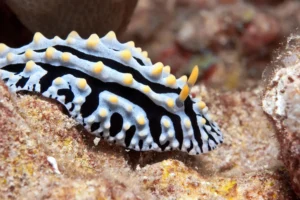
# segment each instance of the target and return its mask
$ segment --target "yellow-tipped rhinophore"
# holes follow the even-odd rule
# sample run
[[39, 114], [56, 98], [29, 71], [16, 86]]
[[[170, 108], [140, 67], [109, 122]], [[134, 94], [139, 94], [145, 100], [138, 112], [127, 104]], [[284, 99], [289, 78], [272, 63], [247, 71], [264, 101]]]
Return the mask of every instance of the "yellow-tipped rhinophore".
[[87, 48], [91, 49], [95, 49], [100, 42], [100, 39], [98, 35], [96, 34], [92, 34], [88, 39], [86, 44], [87, 46]]
[[159, 63], [156, 63], [153, 67], [152, 73], [150, 73], [154, 76], [158, 76], [161, 75], [163, 68], [163, 64], [161, 62], [157, 62]]
[[120, 55], [121, 59], [127, 62], [132, 58], [132, 54], [131, 54], [130, 50], [127, 49], [122, 51], [121, 50]]
[[182, 107], [184, 102], [188, 96], [190, 91], [190, 89], [188, 85], [186, 83], [182, 89], [177, 99], [176, 98], [176, 103], [177, 107]]
[[33, 39], [34, 43], [37, 44], [41, 41], [40, 40], [44, 38], [44, 37], [40, 32], [36, 32]]
[[194, 67], [188, 79], [188, 83], [189, 87], [195, 86], [194, 85], [196, 82], [199, 74], [199, 70], [197, 65], [195, 66]]

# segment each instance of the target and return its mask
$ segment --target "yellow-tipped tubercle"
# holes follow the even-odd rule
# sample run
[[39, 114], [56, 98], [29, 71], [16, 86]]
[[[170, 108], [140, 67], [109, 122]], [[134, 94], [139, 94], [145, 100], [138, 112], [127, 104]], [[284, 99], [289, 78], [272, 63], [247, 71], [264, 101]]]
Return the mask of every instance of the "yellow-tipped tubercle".
[[156, 63], [153, 67], [152, 74], [151, 72], [152, 76], [156, 76], [156, 77], [160, 75], [161, 75], [163, 68], [163, 64], [160, 62]]
[[96, 34], [92, 34], [88, 39], [86, 44], [87, 46], [87, 48], [91, 49], [95, 49], [100, 42], [100, 39], [98, 35]]

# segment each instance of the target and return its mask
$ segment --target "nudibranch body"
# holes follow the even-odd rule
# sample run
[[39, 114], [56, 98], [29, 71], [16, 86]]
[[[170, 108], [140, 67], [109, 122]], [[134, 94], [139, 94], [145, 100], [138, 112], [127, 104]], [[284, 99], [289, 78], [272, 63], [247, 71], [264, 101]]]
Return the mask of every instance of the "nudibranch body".
[[47, 39], [40, 33], [36, 33], [31, 43], [19, 48], [10, 48], [4, 44], [0, 44], [0, 77], [12, 92], [23, 91], [30, 91], [39, 93], [44, 96], [56, 100], [65, 106], [71, 116], [75, 119], [94, 135], [136, 151], [158, 151], [181, 150], [192, 155], [204, 153], [213, 149], [224, 140], [222, 134], [216, 123], [212, 121], [205, 103], [199, 99], [193, 99], [189, 94], [190, 89], [195, 83], [198, 76], [198, 67], [194, 68], [189, 78], [185, 76], [177, 79], [170, 72], [170, 67], [159, 63], [153, 64], [148, 57], [147, 52], [135, 47], [134, 42], [120, 43], [113, 32], [109, 32], [106, 36], [99, 38], [96, 34], [92, 34], [87, 40], [82, 38], [74, 31], [64, 40], [56, 36], [52, 39]]

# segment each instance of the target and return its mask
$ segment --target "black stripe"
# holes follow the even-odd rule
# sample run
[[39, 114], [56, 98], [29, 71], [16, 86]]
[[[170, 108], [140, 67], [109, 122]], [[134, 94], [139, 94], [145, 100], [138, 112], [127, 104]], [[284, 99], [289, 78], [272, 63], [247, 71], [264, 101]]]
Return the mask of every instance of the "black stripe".
[[73, 92], [69, 89], [59, 89], [57, 92], [58, 95], [64, 95], [65, 97], [65, 104], [66, 104], [73, 101], [74, 97], [74, 96]]
[[131, 141], [136, 131], [136, 128], [133, 124], [125, 133], [125, 143], [126, 147], [129, 147]]
[[111, 137], [115, 137], [122, 129], [123, 125], [123, 119], [122, 115], [121, 115], [118, 113], [113, 113], [110, 120], [111, 125], [109, 131]]
[[[42, 77], [40, 81], [41, 87], [41, 93], [47, 90], [52, 84], [54, 78], [68, 74], [72, 74], [76, 77], [85, 78], [92, 90], [91, 94], [87, 96], [86, 102], [82, 105], [81, 112], [84, 117], [88, 116], [98, 107], [99, 99], [99, 95], [101, 92], [106, 90], [124, 98], [144, 109], [148, 119], [149, 119], [149, 123], [150, 131], [152, 135], [154, 142], [157, 143], [160, 148], [164, 147], [164, 145], [160, 145], [159, 141], [159, 137], [162, 129], [160, 123], [161, 117], [164, 115], [169, 116], [172, 121], [174, 125], [176, 138], [180, 144], [178, 148], [182, 148], [183, 136], [183, 132], [181, 126], [181, 122], [180, 117], [174, 114], [169, 112], [164, 108], [155, 104], [149, 97], [142, 93], [137, 90], [126, 87], [116, 83], [108, 82], [110, 83], [105, 83], [98, 79], [92, 77], [84, 73], [77, 70], [68, 68], [63, 66], [54, 66], [48, 64], [40, 63], [36, 63], [47, 71], [47, 74]], [[194, 131], [196, 139], [202, 151], [202, 142], [200, 132], [197, 123], [196, 115], [193, 109], [193, 102], [189, 96], [185, 102], [185, 113], [190, 117]], [[170, 91], [178, 93], [180, 92], [180, 89], [173, 89], [157, 84], [151, 82], [151, 84], [147, 84], [153, 89], [158, 87], [158, 90]], [[19, 64], [15, 65], [11, 65], [7, 66], [10, 70], [13, 69], [20, 72], [24, 69], [24, 64]], [[124, 68], [134, 70], [134, 69], [127, 67], [119, 67]], [[55, 70], [54, 71], [55, 67], [59, 67], [59, 70]]]
[[179, 88], [177, 89], [170, 88], [165, 86], [158, 83], [153, 82], [144, 77], [139, 71], [129, 66], [123, 64], [111, 59], [107, 58], [100, 57], [88, 54], [85, 53], [70, 47], [66, 46], [56, 45], [58, 46], [54, 46], [54, 48], [62, 52], [68, 52], [76, 56], [81, 59], [90, 61], [91, 62], [96, 62], [101, 61], [107, 66], [119, 72], [124, 73], [131, 73], [135, 80], [141, 83], [149, 86], [154, 92], [159, 93], [175, 93], [179, 94], [181, 90]]
[[25, 77], [21, 77], [21, 80], [20, 78], [16, 84], [17, 89], [19, 86], [22, 88], [25, 86], [30, 77], [26, 78]]
[[184, 103], [185, 105], [185, 113], [188, 113], [188, 115], [190, 118], [192, 126], [194, 132], [194, 136], [196, 140], [201, 151], [202, 153], [203, 151], [202, 146], [203, 142], [201, 138], [200, 128], [198, 126], [197, 120], [197, 116], [193, 109], [193, 101], [188, 97]]
[[[81, 108], [81, 113], [84, 118], [90, 115], [97, 109], [99, 101], [99, 94], [104, 91], [108, 91], [119, 96], [124, 98], [144, 109], [145, 113], [146, 113], [149, 120], [149, 126], [151, 134], [155, 143], [157, 143], [160, 148], [164, 148], [164, 145], [160, 145], [159, 141], [159, 137], [161, 133], [161, 129], [160, 119], [165, 115], [169, 117], [172, 121], [174, 125], [176, 138], [179, 143], [181, 148], [183, 138], [183, 134], [180, 122], [181, 122], [180, 117], [174, 114], [169, 112], [164, 108], [155, 104], [148, 96], [142, 93], [135, 89], [133, 89], [120, 85], [116, 83], [109, 82], [105, 83], [98, 79], [92, 77], [82, 72], [62, 66], [59, 67], [59, 70], [52, 70], [56, 67], [48, 64], [40, 63], [36, 63], [49, 73], [47, 74], [40, 79], [41, 89], [42, 92], [48, 89], [52, 84], [52, 80], [57, 77], [62, 76], [67, 74], [71, 74], [76, 77], [81, 78], [85, 78], [88, 84], [91, 88], [91, 93], [87, 97]], [[191, 107], [193, 105], [186, 105]]]
[[100, 122], [96, 122], [92, 124], [91, 127], [91, 132], [93, 132], [99, 128], [100, 126]]

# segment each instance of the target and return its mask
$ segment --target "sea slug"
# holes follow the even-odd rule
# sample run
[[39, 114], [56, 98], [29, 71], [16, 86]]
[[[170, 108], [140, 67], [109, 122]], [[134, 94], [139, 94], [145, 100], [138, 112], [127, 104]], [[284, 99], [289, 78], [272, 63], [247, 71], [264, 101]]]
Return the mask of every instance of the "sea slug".
[[112, 31], [100, 39], [97, 34], [93, 34], [87, 39], [81, 38], [76, 31], [72, 31], [65, 40], [56, 36], [52, 39], [48, 39], [38, 32], [34, 35], [33, 41], [29, 44], [19, 48], [12, 48], [0, 43], [0, 77], [12, 92], [25, 91], [31, 91], [56, 100], [65, 106], [71, 117], [75, 118], [87, 130], [96, 136], [137, 151], [160, 151], [181, 150], [192, 155], [204, 153], [216, 148], [217, 145], [223, 142], [223, 136], [219, 128], [208, 113], [208, 109], [205, 103], [199, 99], [189, 96], [190, 89], [196, 82], [198, 75], [198, 66], [194, 68], [189, 78], [185, 76], [177, 79], [170, 72], [170, 67], [159, 63], [153, 64], [148, 57], [147, 52], [135, 47], [134, 42], [120, 43]]

